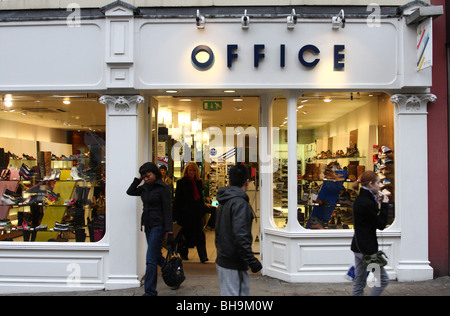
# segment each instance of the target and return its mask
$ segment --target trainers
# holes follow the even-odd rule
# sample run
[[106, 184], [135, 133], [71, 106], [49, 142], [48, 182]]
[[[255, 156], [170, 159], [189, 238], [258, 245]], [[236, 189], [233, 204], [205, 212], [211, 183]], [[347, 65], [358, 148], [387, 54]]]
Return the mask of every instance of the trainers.
[[46, 231], [47, 229], [47, 225], [40, 225], [36, 227], [35, 230], [40, 231]]
[[393, 151], [391, 149], [386, 146], [382, 146], [382, 148], [381, 148], [383, 153], [390, 153]]

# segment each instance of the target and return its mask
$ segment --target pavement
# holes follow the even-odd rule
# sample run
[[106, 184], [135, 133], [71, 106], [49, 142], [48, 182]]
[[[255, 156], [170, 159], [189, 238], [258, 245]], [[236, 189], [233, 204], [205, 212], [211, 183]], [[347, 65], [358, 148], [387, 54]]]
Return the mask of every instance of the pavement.
[[[303, 296], [351, 296], [353, 283], [348, 281], [340, 283], [297, 283], [293, 284], [278, 280], [270, 277], [252, 274], [250, 278], [251, 284], [251, 291], [250, 295], [254, 297], [258, 297]], [[186, 280], [178, 290], [172, 290], [165, 285], [159, 274], [157, 291], [159, 296], [182, 297], [199, 297], [220, 296], [220, 289], [214, 263], [210, 262], [206, 264], [196, 263], [185, 263], [184, 268], [186, 275]], [[450, 276], [444, 276], [432, 280], [420, 282], [405, 282], [391, 281], [389, 285], [382, 295], [385, 296], [450, 296]], [[145, 293], [142, 286], [139, 288], [109, 291], [89, 291], [57, 293], [35, 293], [29, 295], [38, 296], [141, 296]], [[370, 293], [370, 288], [366, 287], [366, 295]]]

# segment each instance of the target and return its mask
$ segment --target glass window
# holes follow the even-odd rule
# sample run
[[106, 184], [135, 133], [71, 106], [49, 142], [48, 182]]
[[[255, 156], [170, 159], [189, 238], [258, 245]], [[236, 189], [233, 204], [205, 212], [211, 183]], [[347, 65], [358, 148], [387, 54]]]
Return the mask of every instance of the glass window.
[[297, 118], [298, 134], [297, 154], [298, 166], [298, 218], [300, 225], [308, 229], [353, 229], [352, 205], [359, 192], [353, 188], [353, 184], [365, 170], [372, 170], [378, 173], [381, 180], [380, 191], [390, 196], [391, 205], [390, 224], [394, 219], [394, 203], [395, 190], [394, 167], [394, 109], [388, 95], [379, 93], [356, 93], [306, 93], [298, 100], [298, 114]]
[[105, 233], [105, 106], [98, 102], [99, 95], [84, 94], [64, 95], [3, 95], [0, 107], [0, 167], [1, 171], [0, 190], [0, 242], [96, 242], [101, 240]]
[[278, 130], [278, 133], [273, 133], [273, 140], [274, 150], [272, 151], [275, 155], [273, 162], [274, 163], [273, 170], [273, 219], [275, 224], [278, 228], [282, 228], [286, 227], [288, 219], [288, 153], [287, 130], [288, 123], [287, 108], [287, 101], [285, 97], [280, 96], [275, 99], [272, 106], [272, 128]]

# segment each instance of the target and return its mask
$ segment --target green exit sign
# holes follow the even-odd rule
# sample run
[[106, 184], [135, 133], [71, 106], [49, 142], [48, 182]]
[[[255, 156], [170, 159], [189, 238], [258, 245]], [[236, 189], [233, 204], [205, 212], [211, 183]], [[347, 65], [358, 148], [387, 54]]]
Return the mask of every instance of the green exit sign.
[[220, 111], [222, 108], [222, 101], [204, 101], [203, 104], [203, 109], [207, 111]]

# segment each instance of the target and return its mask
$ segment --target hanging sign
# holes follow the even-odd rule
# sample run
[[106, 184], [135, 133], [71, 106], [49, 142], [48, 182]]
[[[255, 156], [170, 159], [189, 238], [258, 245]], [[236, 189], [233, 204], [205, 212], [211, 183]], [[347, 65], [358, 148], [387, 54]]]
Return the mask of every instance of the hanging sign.
[[433, 59], [432, 58], [433, 54], [432, 47], [432, 19], [430, 18], [424, 21], [417, 26], [417, 72], [427, 68], [431, 67], [433, 63]]
[[204, 101], [203, 104], [203, 109], [207, 111], [220, 111], [222, 108], [222, 101]]

